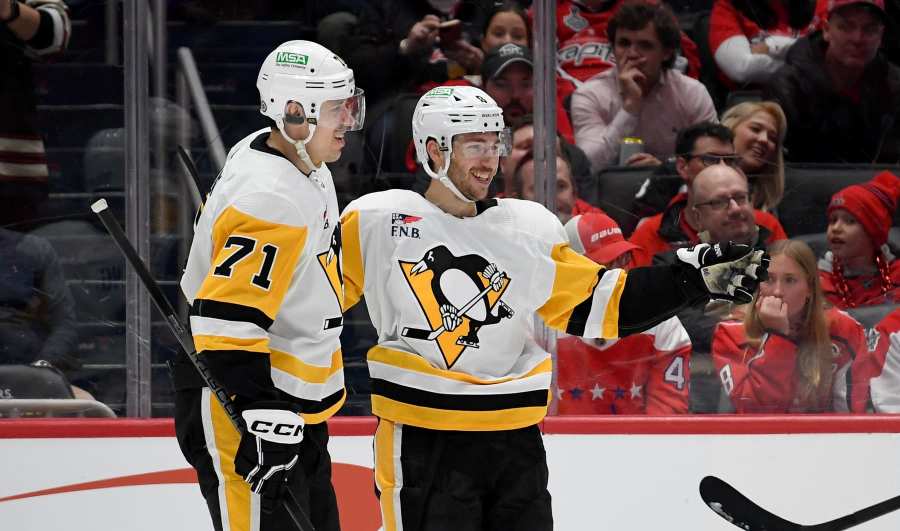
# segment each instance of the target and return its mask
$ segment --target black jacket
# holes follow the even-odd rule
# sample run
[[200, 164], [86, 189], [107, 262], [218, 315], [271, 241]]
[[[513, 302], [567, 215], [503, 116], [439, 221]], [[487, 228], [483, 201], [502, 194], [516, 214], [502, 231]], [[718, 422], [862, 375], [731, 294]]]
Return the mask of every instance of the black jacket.
[[827, 73], [825, 63], [825, 50], [827, 46], [820, 31], [797, 40], [790, 50], [785, 64], [771, 80], [765, 91], [767, 99], [774, 99], [782, 105], [787, 116], [786, 159], [797, 162], [844, 162], [867, 163], [875, 161], [893, 163], [899, 160], [900, 120], [896, 116], [900, 107], [900, 69], [886, 61], [880, 53], [865, 70], [861, 82], [858, 102], [835, 91]]

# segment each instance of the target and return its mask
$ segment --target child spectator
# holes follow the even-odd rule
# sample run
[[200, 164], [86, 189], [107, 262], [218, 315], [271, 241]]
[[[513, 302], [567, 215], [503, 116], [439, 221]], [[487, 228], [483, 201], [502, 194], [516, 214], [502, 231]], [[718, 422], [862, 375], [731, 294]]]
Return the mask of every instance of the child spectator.
[[[574, 336], [567, 336], [557, 340], [557, 379], [559, 414], [641, 414], [660, 415], [688, 413], [689, 373], [691, 344], [687, 334], [677, 317], [673, 317], [642, 333], [611, 340], [586, 339]], [[607, 268], [631, 269], [634, 265], [631, 252], [639, 247], [626, 241], [614, 220], [602, 213], [588, 213], [572, 217], [565, 227], [570, 244], [573, 249]]]
[[828, 218], [827, 237], [829, 250], [819, 262], [819, 273], [826, 298], [836, 307], [845, 309], [866, 305], [900, 302], [900, 262], [887, 245], [888, 233], [900, 193], [900, 178], [888, 171], [883, 171], [867, 183], [852, 185], [833, 195], [827, 210]]
[[770, 79], [783, 64], [787, 52], [797, 39], [814, 30], [814, 0], [716, 0], [711, 12], [709, 36], [709, 45], [723, 82], [730, 89], [750, 84], [763, 83]]
[[752, 201], [754, 208], [769, 212], [773, 211], [782, 198], [784, 190], [784, 174], [783, 143], [787, 130], [787, 120], [780, 106], [774, 102], [744, 102], [730, 108], [722, 115], [722, 124], [733, 131], [735, 151], [740, 158], [740, 166], [746, 175], [750, 184]]
[[852, 366], [853, 394], [850, 410], [854, 412], [900, 413], [900, 308], [896, 308], [876, 325], [869, 336], [869, 351], [857, 357]]
[[815, 256], [805, 243], [795, 240], [785, 240], [769, 246], [770, 262], [767, 281], [761, 282], [753, 301], [747, 308], [742, 322], [736, 320], [720, 323], [713, 335], [713, 359], [725, 392], [737, 413], [809, 413], [847, 409], [845, 374], [854, 358], [866, 350], [865, 336], [861, 325], [845, 313], [836, 309], [826, 310], [824, 298], [818, 279]]
[[480, 47], [485, 54], [491, 50], [509, 42], [531, 48], [531, 29], [527, 13], [515, 2], [507, 1], [496, 5], [486, 18], [480, 41]]
[[[716, 113], [711, 97], [703, 85], [673, 69], [679, 42], [679, 31], [677, 22], [669, 7], [632, 1], [623, 5], [609, 22], [608, 32], [617, 65], [581, 85], [572, 96], [571, 107], [572, 124], [575, 131], [575, 142], [588, 156], [595, 171], [620, 163], [639, 166], [658, 165], [673, 154], [676, 132], [692, 124], [703, 121], [716, 121]], [[625, 137], [638, 137], [642, 139], [644, 152], [635, 154], [625, 161], [618, 161], [620, 144]]]

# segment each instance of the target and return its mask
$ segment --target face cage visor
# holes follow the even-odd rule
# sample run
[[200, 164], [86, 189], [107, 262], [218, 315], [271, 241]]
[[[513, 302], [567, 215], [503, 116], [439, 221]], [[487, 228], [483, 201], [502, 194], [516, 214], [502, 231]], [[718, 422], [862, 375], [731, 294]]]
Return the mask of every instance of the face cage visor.
[[472, 159], [487, 157], [506, 157], [511, 153], [512, 141], [512, 135], [510, 127], [497, 132], [497, 139], [492, 139], [487, 135], [480, 135], [476, 138], [463, 139], [460, 134], [454, 137], [453, 151], [463, 158]]
[[361, 130], [364, 124], [365, 112], [365, 97], [362, 89], [356, 88], [353, 96], [343, 99], [322, 101], [317, 117], [306, 117], [302, 103], [292, 100], [287, 102], [284, 113], [284, 123], [294, 125], [301, 125], [307, 122], [311, 125], [320, 126], [326, 129], [333, 129], [340, 132]]

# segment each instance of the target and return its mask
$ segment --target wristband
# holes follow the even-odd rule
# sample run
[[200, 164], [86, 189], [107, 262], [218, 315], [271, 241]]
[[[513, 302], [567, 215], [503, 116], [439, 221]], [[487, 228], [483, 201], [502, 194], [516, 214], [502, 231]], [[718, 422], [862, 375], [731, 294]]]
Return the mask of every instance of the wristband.
[[9, 0], [10, 8], [10, 16], [4, 19], [0, 20], [0, 22], [7, 24], [12, 22], [19, 18], [20, 14], [20, 8], [18, 0]]

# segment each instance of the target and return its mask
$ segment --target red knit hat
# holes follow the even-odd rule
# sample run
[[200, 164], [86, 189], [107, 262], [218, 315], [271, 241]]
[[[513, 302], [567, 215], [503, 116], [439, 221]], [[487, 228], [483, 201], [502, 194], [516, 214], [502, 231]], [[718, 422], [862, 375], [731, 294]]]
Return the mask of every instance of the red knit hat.
[[876, 247], [880, 247], [886, 243], [892, 219], [900, 194], [900, 178], [889, 171], [883, 171], [866, 183], [848, 186], [832, 196], [827, 212], [829, 216], [835, 209], [844, 209], [851, 213], [859, 222]]

